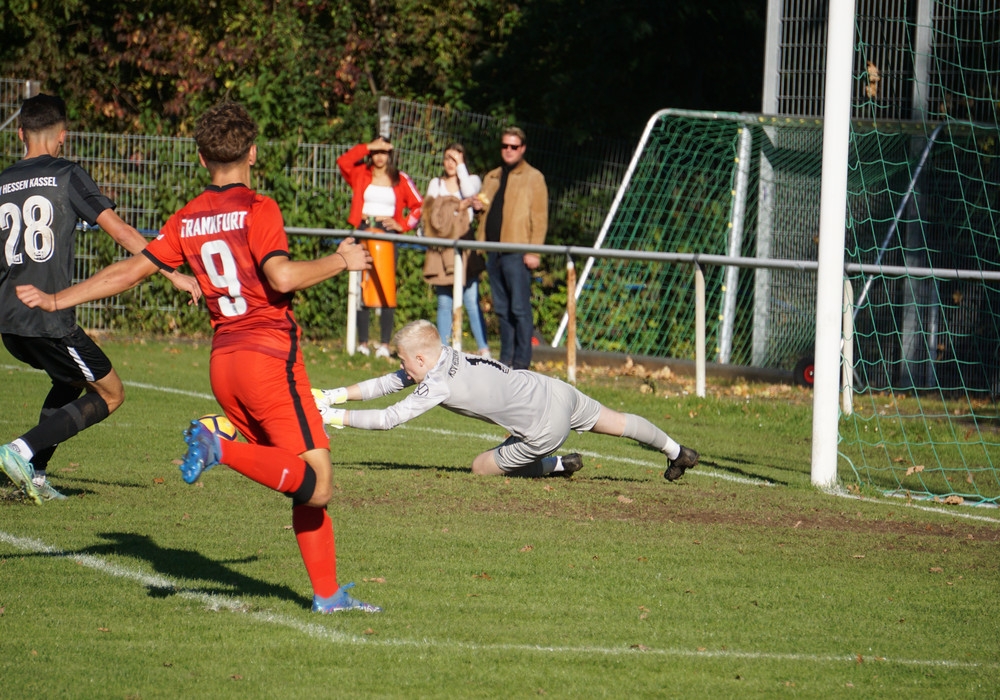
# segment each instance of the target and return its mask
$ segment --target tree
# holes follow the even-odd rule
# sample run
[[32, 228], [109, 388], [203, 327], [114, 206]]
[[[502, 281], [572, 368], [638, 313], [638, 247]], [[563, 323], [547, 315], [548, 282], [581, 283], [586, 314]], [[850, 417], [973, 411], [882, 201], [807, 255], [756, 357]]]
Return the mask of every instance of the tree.
[[583, 140], [592, 135], [633, 136], [654, 110], [663, 106], [749, 110], [759, 105], [765, 0], [522, 0], [209, 0], [101, 0], [6, 0], [0, 7], [0, 64], [5, 74], [41, 80], [44, 89], [64, 95], [80, 128], [184, 135], [205, 107], [227, 97], [245, 102], [260, 122], [265, 137], [313, 140], [362, 140], [372, 135], [377, 98], [385, 95], [496, 114], [570, 130]]
[[497, 40], [476, 68], [473, 78], [483, 89], [470, 103], [479, 112], [503, 106], [521, 119], [576, 132], [582, 138], [595, 135], [634, 137], [656, 110], [665, 107], [745, 111], [759, 110], [763, 60], [765, 0], [533, 0], [525, 3], [512, 28]]

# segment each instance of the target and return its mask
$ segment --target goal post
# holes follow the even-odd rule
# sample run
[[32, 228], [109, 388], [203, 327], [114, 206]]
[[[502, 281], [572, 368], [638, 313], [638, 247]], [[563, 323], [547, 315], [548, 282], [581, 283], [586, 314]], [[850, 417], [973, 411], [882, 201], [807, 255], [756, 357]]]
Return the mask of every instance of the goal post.
[[831, 488], [837, 484], [837, 458], [841, 347], [842, 333], [841, 329], [844, 268], [844, 257], [850, 134], [855, 1], [841, 0], [830, 5], [829, 15], [825, 107], [823, 137], [817, 284], [815, 361], [813, 410], [811, 481], [816, 487]]

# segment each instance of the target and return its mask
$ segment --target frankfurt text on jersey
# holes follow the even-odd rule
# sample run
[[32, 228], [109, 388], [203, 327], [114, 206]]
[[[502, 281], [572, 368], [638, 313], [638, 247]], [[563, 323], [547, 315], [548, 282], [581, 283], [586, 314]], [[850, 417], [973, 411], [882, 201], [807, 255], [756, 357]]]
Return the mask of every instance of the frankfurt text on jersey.
[[203, 235], [208, 235], [228, 231], [238, 230], [243, 228], [247, 211], [236, 211], [223, 213], [215, 215], [197, 217], [188, 219], [182, 219], [181, 237], [184, 238]]

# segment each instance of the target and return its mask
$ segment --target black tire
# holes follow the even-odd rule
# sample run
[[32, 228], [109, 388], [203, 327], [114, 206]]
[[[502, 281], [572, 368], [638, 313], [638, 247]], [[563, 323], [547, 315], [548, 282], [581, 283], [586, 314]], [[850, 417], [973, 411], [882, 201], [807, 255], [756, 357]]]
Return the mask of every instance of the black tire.
[[813, 387], [814, 383], [814, 357], [808, 356], [800, 359], [796, 364], [793, 371], [793, 379], [797, 385], [809, 388]]

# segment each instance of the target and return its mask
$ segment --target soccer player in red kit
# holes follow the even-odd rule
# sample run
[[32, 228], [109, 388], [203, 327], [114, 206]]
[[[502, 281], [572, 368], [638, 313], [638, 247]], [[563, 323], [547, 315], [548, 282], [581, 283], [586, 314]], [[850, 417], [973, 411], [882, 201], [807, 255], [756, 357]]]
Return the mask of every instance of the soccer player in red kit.
[[51, 311], [119, 293], [160, 270], [172, 270], [186, 261], [194, 272], [206, 300], [214, 331], [210, 370], [213, 393], [229, 418], [249, 443], [222, 440], [196, 420], [184, 433], [189, 448], [180, 468], [185, 482], [194, 483], [204, 470], [221, 463], [292, 499], [292, 524], [314, 592], [313, 610], [324, 613], [352, 609], [379, 612], [380, 608], [354, 599], [345, 592], [354, 584], [338, 586], [333, 528], [326, 507], [332, 495], [332, 469], [327, 436], [310, 390], [300, 344], [300, 331], [291, 309], [292, 294], [347, 270], [366, 270], [372, 262], [368, 253], [351, 238], [345, 239], [333, 254], [310, 261], [291, 261], [281, 213], [275, 201], [250, 189], [250, 172], [257, 159], [257, 126], [240, 104], [225, 101], [201, 116], [194, 132], [201, 163], [210, 171], [211, 185], [170, 218], [157, 237], [138, 255], [110, 266], [84, 282], [55, 294], [46, 294], [29, 285], [18, 287], [17, 295], [26, 305]]

